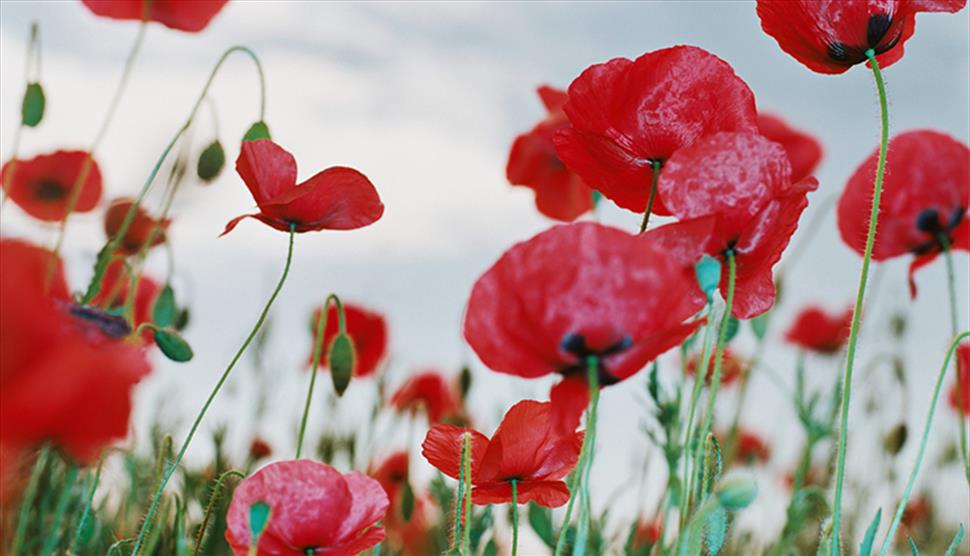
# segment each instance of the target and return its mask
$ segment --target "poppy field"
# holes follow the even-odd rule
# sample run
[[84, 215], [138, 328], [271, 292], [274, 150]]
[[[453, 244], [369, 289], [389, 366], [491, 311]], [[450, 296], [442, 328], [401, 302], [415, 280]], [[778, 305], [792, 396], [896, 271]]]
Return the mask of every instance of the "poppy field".
[[541, 3], [284, 3], [217, 0], [73, 0], [3, 6], [0, 201], [0, 554], [11, 556], [99, 555], [136, 556], [477, 556], [970, 555], [970, 122], [970, 66], [967, 0], [756, 0], [745, 2]]

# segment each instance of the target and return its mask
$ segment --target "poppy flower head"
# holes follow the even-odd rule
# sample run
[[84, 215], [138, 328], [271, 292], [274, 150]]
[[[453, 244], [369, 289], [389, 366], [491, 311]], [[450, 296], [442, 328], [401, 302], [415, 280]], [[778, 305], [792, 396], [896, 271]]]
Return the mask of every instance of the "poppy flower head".
[[372, 468], [367, 474], [373, 478], [380, 484], [385, 491], [390, 501], [391, 506], [396, 506], [398, 496], [404, 483], [408, 482], [409, 470], [409, 459], [407, 451], [399, 451], [392, 454]]
[[847, 342], [853, 314], [852, 309], [848, 308], [839, 314], [830, 315], [820, 307], [811, 306], [805, 308], [799, 313], [786, 333], [786, 341], [803, 349], [821, 354], [830, 355], [838, 353]]
[[228, 223], [222, 235], [229, 233], [243, 218], [252, 217], [280, 231], [289, 231], [292, 224], [297, 232], [328, 230], [352, 230], [370, 225], [382, 216], [384, 207], [376, 190], [366, 176], [354, 169], [346, 167], [329, 167], [297, 185], [297, 167], [294, 156], [269, 139], [243, 142], [235, 169], [249, 189], [260, 211], [236, 217]]
[[565, 92], [548, 86], [542, 86], [537, 91], [549, 114], [531, 130], [516, 137], [511, 148], [506, 169], [507, 180], [513, 185], [529, 187], [534, 190], [536, 206], [540, 212], [550, 218], [568, 222], [574, 220], [594, 207], [593, 192], [578, 175], [568, 170], [556, 152], [553, 139], [556, 132], [570, 125], [562, 108], [567, 98]]
[[82, 0], [82, 3], [96, 15], [119, 20], [152, 21], [160, 23], [171, 29], [189, 32], [201, 32], [229, 0]]
[[[123, 261], [116, 259], [108, 263], [102, 279], [102, 285], [98, 293], [91, 301], [91, 305], [102, 309], [112, 314], [118, 314], [126, 308], [130, 293], [130, 276]], [[162, 287], [152, 279], [143, 275], [138, 277], [133, 304], [133, 323], [136, 327], [143, 323], [152, 322], [152, 313], [154, 305], [161, 292]], [[151, 331], [145, 330], [142, 334], [142, 338], [150, 342], [153, 336]]]
[[[951, 249], [970, 251], [970, 220], [967, 213], [970, 208], [970, 147], [947, 135], [929, 130], [918, 130], [899, 134], [890, 140], [888, 148], [892, 155], [887, 160], [876, 236], [872, 254], [873, 260], [884, 260], [907, 254], [915, 256], [910, 268], [911, 293], [915, 294], [913, 275], [917, 269], [931, 262], [942, 250], [944, 240]], [[874, 151], [858, 168], [849, 180], [838, 202], [838, 226], [843, 241], [861, 255], [864, 250], [871, 206], [872, 187], [878, 153]]]
[[446, 424], [434, 425], [428, 432], [422, 446], [422, 454], [435, 467], [452, 478], [459, 478], [461, 457], [466, 435], [470, 435], [471, 457], [472, 502], [481, 505], [512, 502], [512, 481], [516, 480], [518, 504], [532, 502], [545, 507], [559, 507], [569, 500], [569, 491], [562, 479], [576, 466], [583, 439], [583, 432], [561, 433], [554, 424], [550, 402], [522, 400], [510, 408], [491, 439], [476, 431]]
[[84, 213], [93, 210], [99, 201], [102, 193], [102, 177], [97, 163], [92, 159], [88, 162], [88, 152], [62, 150], [25, 160], [16, 159], [6, 162], [0, 170], [0, 178], [5, 190], [5, 194], [28, 214], [41, 221], [57, 222], [63, 219], [68, 208], [73, 189], [82, 173], [86, 172], [73, 208], [74, 212]]
[[778, 143], [786, 150], [791, 166], [791, 178], [793, 182], [797, 182], [813, 174], [823, 155], [822, 147], [816, 138], [806, 133], [793, 128], [786, 122], [779, 117], [759, 112], [758, 119], [759, 133], [771, 141]]
[[757, 0], [757, 11], [764, 31], [776, 40], [781, 49], [815, 72], [826, 74], [840, 74], [857, 64], [867, 61], [867, 50], [873, 50], [881, 67], [887, 67], [902, 58], [904, 43], [914, 34], [916, 12], [957, 12], [966, 5], [966, 0], [843, 0], [828, 2], [816, 0]]
[[[346, 321], [346, 331], [352, 342], [355, 354], [353, 375], [358, 378], [373, 375], [385, 357], [387, 350], [387, 327], [383, 316], [361, 306], [344, 303], [343, 308]], [[329, 304], [320, 361], [321, 366], [327, 365], [330, 348], [339, 331], [339, 320], [336, 305]], [[321, 309], [319, 308], [314, 311], [311, 322], [311, 335], [315, 333]], [[313, 358], [313, 347], [316, 341], [314, 336], [307, 365], [311, 367]]]
[[963, 342], [958, 347], [956, 352], [957, 366], [957, 371], [959, 375], [959, 379], [953, 383], [950, 389], [948, 398], [950, 406], [956, 411], [966, 417], [970, 418], [970, 342]]
[[741, 429], [738, 434], [735, 458], [738, 463], [744, 465], [750, 465], [760, 463], [766, 463], [770, 458], [771, 452], [770, 447], [765, 440], [755, 433], [749, 430]]
[[[557, 132], [554, 140], [560, 159], [589, 185], [623, 208], [640, 213], [646, 209], [651, 186], [654, 163], [663, 164], [678, 150], [707, 135], [722, 131], [756, 132], [757, 128], [754, 95], [726, 62], [704, 50], [693, 46], [677, 46], [647, 53], [634, 60], [618, 58], [587, 68], [569, 87], [565, 111], [572, 126]], [[669, 215], [661, 193], [655, 200], [653, 213]]]
[[254, 437], [250, 445], [249, 452], [249, 456], [253, 461], [257, 461], [269, 457], [273, 451], [271, 445], [264, 439], [260, 437]]
[[930, 520], [933, 513], [933, 507], [928, 497], [924, 493], [912, 498], [908, 503], [904, 511], [900, 521], [901, 529], [899, 532], [900, 536], [909, 536], [913, 534], [913, 530], [925, 524]]
[[123, 340], [130, 330], [123, 319], [109, 315], [95, 308], [74, 305], [69, 299], [60, 261], [56, 262], [49, 293], [43, 287], [50, 253], [18, 240], [4, 239], [0, 241], [0, 255], [5, 269], [0, 278], [0, 388], [0, 444], [11, 449], [29, 449], [49, 440], [65, 454], [82, 464], [94, 461], [106, 446], [127, 434], [133, 388], [150, 370], [145, 353], [138, 345]]
[[[159, 220], [155, 219], [139, 206], [136, 211], [125, 235], [118, 244], [119, 252], [130, 255], [138, 253], [144, 248], [152, 247], [166, 242], [166, 231], [171, 223], [169, 219]], [[105, 214], [104, 229], [109, 240], [115, 238], [118, 234], [125, 218], [133, 203], [132, 199], [122, 198], [114, 201], [110, 204]]]
[[449, 381], [436, 371], [425, 371], [411, 377], [395, 391], [388, 403], [397, 410], [402, 412], [407, 411], [414, 413], [420, 410], [425, 410], [429, 423], [438, 423], [443, 421], [459, 412], [460, 404], [453, 381]]
[[270, 556], [303, 556], [309, 553], [337, 556], [353, 556], [374, 546], [384, 538], [384, 529], [376, 524], [384, 518], [388, 505], [388, 498], [378, 482], [360, 473], [354, 472], [343, 474], [323, 463], [302, 459], [271, 463], [243, 480], [234, 491], [227, 515], [226, 538], [236, 556], [246, 556], [249, 552], [251, 536], [249, 523], [250, 507], [260, 501], [270, 507], [270, 519], [259, 541], [259, 554]]
[[647, 550], [662, 540], [663, 534], [663, 517], [659, 515], [651, 520], [640, 520], [637, 524], [633, 537], [632, 548], [635, 554], [639, 554], [643, 550]]
[[[729, 348], [725, 347], [722, 355], [721, 378], [721, 386], [727, 386], [736, 382], [745, 371], [746, 364], [739, 358]], [[697, 368], [701, 365], [700, 360], [701, 354], [695, 354], [688, 361], [686, 367], [686, 371], [689, 376], [696, 376]], [[710, 384], [713, 374], [715, 366], [715, 361], [712, 355], [709, 362], [708, 370], [704, 378], [706, 384]]]
[[704, 300], [695, 282], [682, 280], [682, 267], [649, 239], [592, 222], [556, 226], [510, 248], [473, 286], [465, 317], [464, 336], [484, 364], [494, 371], [529, 378], [558, 374], [566, 379], [553, 388], [551, 397], [564, 430], [574, 430], [588, 401], [587, 372], [592, 361], [597, 365], [601, 387], [627, 379], [661, 354], [684, 340], [699, 324], [683, 322], [701, 309]]

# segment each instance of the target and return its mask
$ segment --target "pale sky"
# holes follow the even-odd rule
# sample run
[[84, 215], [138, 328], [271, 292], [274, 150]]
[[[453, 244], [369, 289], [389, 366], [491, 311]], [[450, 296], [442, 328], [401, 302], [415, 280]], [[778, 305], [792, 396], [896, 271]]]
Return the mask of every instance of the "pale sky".
[[[272, 314], [270, 417], [258, 429], [287, 457], [307, 378], [301, 367], [309, 348], [309, 310], [332, 291], [387, 314], [391, 338], [390, 383], [396, 385], [413, 370], [430, 365], [454, 372], [463, 361], [475, 363], [477, 384], [472, 410], [488, 435], [502, 412], [519, 398], [545, 396], [549, 383], [496, 375], [480, 366], [458, 335], [462, 309], [473, 282], [507, 247], [552, 225], [535, 211], [529, 190], [508, 187], [503, 172], [511, 140], [544, 115], [533, 89], [543, 83], [564, 87], [589, 64], [678, 44], [700, 45], [728, 61], [754, 91], [760, 109], [777, 113], [821, 139], [826, 155], [817, 174], [821, 185], [802, 221], [804, 226], [878, 142], [878, 106], [870, 73], [859, 67], [839, 77], [815, 75], [780, 50], [760, 29], [753, 2], [491, 3], [231, 2], [202, 35], [189, 35], [152, 24], [117, 119], [97, 155], [110, 197], [135, 194], [167, 141], [183, 121], [220, 52], [237, 43], [253, 48], [265, 64], [268, 92], [267, 119], [275, 140], [296, 155], [302, 179], [332, 164], [355, 166], [371, 178], [387, 207], [382, 221], [356, 232], [306, 234], [297, 238], [294, 268]], [[153, 375], [138, 388], [136, 414], [138, 430], [159, 413], [182, 432], [255, 319], [283, 267], [286, 235], [249, 220], [227, 237], [217, 238], [227, 219], [250, 210], [254, 202], [231, 167], [242, 133], [256, 117], [259, 91], [253, 66], [241, 57], [227, 64], [212, 88], [230, 164], [214, 186], [184, 188], [176, 202], [172, 238], [177, 259], [176, 292], [193, 307], [193, 321], [186, 334], [198, 354], [190, 364], [175, 365], [158, 358]], [[40, 22], [48, 111], [42, 127], [23, 135], [22, 156], [63, 148], [86, 148], [102, 118], [138, 25], [97, 18], [77, 2], [0, 2], [0, 153], [7, 157], [18, 116], [29, 21]], [[907, 400], [892, 385], [887, 367], [856, 376], [849, 480], [872, 478], [871, 462], [883, 460], [878, 437], [900, 419], [919, 431], [949, 333], [943, 260], [920, 272], [921, 297], [912, 304], [906, 290], [904, 259], [884, 265], [878, 302], [869, 308], [860, 351], [860, 368], [886, 350], [900, 349], [911, 373]], [[957, 15], [921, 14], [903, 60], [886, 70], [893, 133], [923, 127], [945, 131], [967, 143], [970, 135], [970, 19], [967, 9]], [[790, 384], [795, 353], [779, 340], [794, 311], [811, 301], [837, 310], [854, 300], [860, 258], [840, 242], [832, 213], [789, 277], [785, 301], [777, 310], [765, 361]], [[646, 502], [652, 507], [665, 478], [658, 455], [638, 430], [646, 416], [642, 374], [604, 392], [593, 503], [604, 503], [648, 453], [654, 458]], [[737, 525], [771, 537], [781, 525], [785, 500], [778, 495], [783, 474], [794, 462], [802, 441], [793, 412], [764, 374], [755, 378], [744, 423], [772, 440], [775, 456], [758, 477], [763, 493]], [[254, 390], [247, 359], [207, 419], [207, 424], [240, 423], [229, 436], [238, 450], [249, 434], [248, 412]], [[73, 282], [80, 289], [103, 238], [99, 212], [73, 218], [67, 248]], [[924, 473], [919, 483], [939, 496], [953, 522], [970, 520], [966, 494], [956, 470], [940, 474]], [[7, 206], [1, 231], [48, 244], [54, 235]], [[928, 463], [957, 435], [952, 412], [941, 406]], [[901, 346], [890, 340], [884, 322], [894, 310], [910, 315], [910, 334]], [[968, 257], [957, 256], [961, 326], [968, 325]], [[640, 217], [603, 203], [602, 220], [633, 232]], [[901, 484], [860, 501], [867, 520], [879, 505], [887, 513]], [[810, 380], [819, 385], [830, 384], [840, 369], [836, 362], [811, 361]], [[912, 441], [897, 459], [898, 474], [907, 475], [916, 447]], [[205, 113], [194, 135], [198, 150], [212, 138]], [[351, 385], [350, 400], [365, 400], [371, 390], [363, 383]], [[669, 383], [676, 371], [676, 358], [664, 357], [661, 371]], [[203, 461], [208, 448], [201, 436], [188, 461]], [[745, 329], [736, 350], [750, 356], [753, 339]], [[324, 427], [322, 391], [317, 408], [311, 431]], [[633, 507], [635, 489], [628, 488], [616, 502]], [[165, 269], [161, 252], [149, 262], [156, 275]], [[864, 415], [870, 396], [879, 408], [876, 415]], [[430, 469], [417, 459], [414, 466], [427, 476]], [[733, 394], [726, 394], [723, 409], [732, 409]], [[400, 437], [382, 453], [404, 445]]]

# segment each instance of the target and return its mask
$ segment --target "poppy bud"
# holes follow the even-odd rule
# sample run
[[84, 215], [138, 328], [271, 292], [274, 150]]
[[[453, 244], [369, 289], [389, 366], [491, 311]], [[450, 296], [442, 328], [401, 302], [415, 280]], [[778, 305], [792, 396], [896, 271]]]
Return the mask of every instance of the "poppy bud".
[[250, 127], [246, 132], [243, 138], [243, 142], [249, 141], [253, 141], [261, 139], [272, 139], [267, 124], [262, 121], [257, 121], [250, 126]]
[[205, 182], [211, 182], [220, 174], [225, 164], [225, 152], [220, 142], [216, 139], [202, 151], [198, 160], [197, 167], [197, 174], [199, 178]]
[[722, 507], [729, 511], [735, 511], [740, 510], [746, 507], [754, 500], [757, 495], [757, 485], [753, 480], [745, 478], [736, 478], [721, 483], [716, 492], [718, 500]]
[[329, 365], [334, 388], [338, 396], [342, 396], [349, 384], [353, 371], [355, 359], [353, 345], [350, 339], [346, 334], [340, 333], [336, 337], [330, 347], [328, 358]]
[[905, 423], [899, 423], [884, 437], [883, 446], [885, 451], [889, 454], [894, 456], [898, 454], [905, 445], [908, 435], [908, 429]]
[[472, 374], [470, 369], [467, 365], [462, 367], [459, 378], [459, 382], [460, 392], [462, 399], [466, 399], [472, 383]]
[[410, 482], [405, 482], [402, 489], [401, 508], [401, 514], [405, 522], [410, 522], [412, 516], [415, 508], [415, 497]]
[[178, 313], [178, 309], [175, 302], [174, 293], [170, 285], [166, 285], [159, 294], [154, 304], [152, 311], [152, 319], [155, 325], [163, 328], [172, 326], [175, 322]]
[[760, 340], [764, 339], [767, 331], [770, 311], [757, 316], [749, 320], [752, 330], [756, 337]]
[[22, 121], [23, 125], [29, 127], [36, 127], [42, 120], [45, 110], [46, 101], [44, 92], [42, 86], [38, 83], [28, 83], [24, 95], [21, 109]]
[[727, 324], [725, 332], [725, 343], [730, 341], [736, 336], [739, 331], [740, 327], [740, 323], [738, 319], [734, 316], [730, 314]]
[[712, 257], [705, 255], [695, 266], [695, 274], [698, 284], [703, 292], [707, 295], [708, 302], [712, 299], [713, 293], [718, 286], [720, 281], [721, 271], [721, 263]]
[[249, 507], [249, 524], [252, 541], [251, 546], [256, 547], [259, 543], [259, 539], [267, 526], [272, 512], [270, 506], [264, 502], [256, 502]]
[[190, 346], [176, 331], [170, 329], [154, 328], [154, 339], [159, 348], [166, 357], [171, 360], [177, 362], [187, 362], [193, 358], [193, 352]]

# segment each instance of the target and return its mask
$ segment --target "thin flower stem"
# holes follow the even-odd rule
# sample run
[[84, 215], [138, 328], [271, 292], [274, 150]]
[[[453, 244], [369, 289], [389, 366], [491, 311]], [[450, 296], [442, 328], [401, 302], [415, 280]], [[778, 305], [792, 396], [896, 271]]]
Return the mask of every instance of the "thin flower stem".
[[513, 479], [511, 482], [512, 492], [512, 527], [513, 531], [511, 552], [512, 556], [517, 556], [518, 532], [518, 497], [517, 480]]
[[[455, 503], [455, 514], [454, 537], [453, 544], [454, 552], [459, 552], [459, 548], [461, 544], [462, 532], [462, 521], [463, 505], [465, 493], [464, 491], [465, 479], [465, 468], [464, 464], [467, 442], [463, 441], [459, 464], [459, 473], [457, 495]], [[469, 433], [465, 433], [465, 438], [469, 437]]]
[[26, 488], [23, 496], [13, 540], [9, 552], [10, 556], [17, 556], [21, 548], [29, 519], [30, 511], [35, 499], [40, 480], [50, 455], [50, 448], [45, 445], [40, 451], [34, 465]]
[[[706, 371], [702, 376], [700, 371], [696, 371], [690, 400], [683, 444], [683, 493], [681, 497], [679, 513], [678, 533], [682, 532], [687, 523], [687, 519], [691, 502], [693, 475], [690, 471], [689, 466], [693, 459], [693, 451], [691, 447], [693, 429], [697, 405], [705, 381]], [[716, 325], [713, 317], [713, 298], [706, 305], [706, 314], [709, 321], [705, 328], [702, 343], [702, 350], [699, 369], [708, 369], [710, 362], [713, 336], [712, 332]]]
[[81, 300], [81, 304], [87, 304], [96, 296], [101, 286], [100, 282], [108, 263], [117, 249], [121, 239], [125, 237], [129, 228], [135, 217], [136, 211], [140, 207], [163, 163], [180, 138], [191, 126], [197, 113], [222, 65], [231, 54], [238, 52], [244, 53], [252, 59], [260, 76], [261, 92], [260, 117], [263, 118], [265, 106], [265, 83], [261, 63], [253, 51], [243, 46], [233, 46], [224, 52], [216, 63], [186, 121], [167, 145], [151, 171], [145, 183], [126, 214], [116, 234], [104, 247], [98, 255], [93, 275], [85, 293]]
[[470, 555], [470, 539], [472, 500], [473, 481], [472, 474], [472, 461], [471, 456], [472, 450], [470, 433], [466, 433], [464, 440], [463, 460], [464, 474], [466, 483], [464, 507], [464, 515], [467, 522], [464, 528], [462, 541], [461, 545], [463, 554]]
[[[737, 270], [737, 261], [733, 250], [728, 250], [726, 254], [728, 265], [728, 288], [724, 313], [720, 322], [717, 342], [715, 352], [714, 366], [709, 391], [706, 413], [699, 434], [701, 438], [706, 438], [711, 431], [713, 423], [714, 411], [722, 373], [724, 349], [726, 344], [728, 324], [730, 320], [734, 301]], [[703, 470], [707, 467], [708, 450], [704, 450], [700, 459]], [[707, 485], [703, 483], [700, 486], [700, 501], [706, 497]], [[698, 370], [697, 376], [706, 375], [707, 367]]]
[[729, 462], [732, 461], [737, 450], [737, 446], [740, 427], [740, 423], [748, 391], [752, 373], [756, 370], [762, 359], [766, 344], [765, 339], [766, 336], [762, 336], [757, 342], [754, 355], [745, 367], [740, 379], [740, 383], [735, 410], [728, 432], [724, 450], [724, 460]]
[[104, 461], [108, 453], [106, 450], [100, 457], [96, 471], [92, 479], [90, 488], [86, 497], [85, 504], [81, 517], [78, 522], [76, 530], [68, 549], [68, 554], [74, 554], [75, 549], [82, 533], [93, 504], [93, 499], [99, 483]]
[[[959, 318], [957, 304], [956, 284], [952, 252], [949, 241], [945, 234], [941, 234], [940, 240], [943, 247], [943, 252], [946, 263], [950, 310], [951, 334], [955, 336], [959, 329]], [[966, 409], [962, 403], [958, 404], [959, 422], [960, 447], [966, 480], [970, 485], [970, 452], [968, 448], [967, 429], [965, 415]], [[964, 377], [955, 364], [956, 383], [958, 392], [965, 392]]]
[[329, 305], [332, 300], [338, 308], [338, 318], [341, 331], [345, 333], [345, 323], [342, 317], [343, 312], [341, 303], [338, 297], [334, 294], [330, 294], [327, 298], [321, 310], [321, 314], [318, 320], [315, 332], [315, 336], [311, 376], [298, 435], [295, 459], [300, 459], [308, 417], [310, 411], [313, 392], [321, 358], [324, 339], [324, 333], [327, 323], [327, 317]]
[[[41, 53], [39, 42], [39, 28], [37, 22], [32, 22], [29, 40], [25, 58], [25, 72], [24, 77], [25, 89], [32, 83], [31, 74], [31, 66], [35, 63], [34, 81], [40, 81]], [[22, 117], [20, 117], [11, 141], [11, 152], [6, 172], [0, 185], [4, 194], [0, 206], [0, 211], [5, 206], [9, 198], [7, 192], [16, 172], [17, 159], [22, 131], [25, 126]]]
[[831, 556], [838, 556], [840, 552], [840, 535], [843, 492], [853, 369], [859, 330], [875, 236], [882, 193], [887, 153], [889, 129], [888, 102], [883, 77], [874, 51], [870, 49], [865, 52], [871, 65], [879, 96], [881, 119], [881, 139], [873, 192], [872, 205], [857, 294], [847, 347], [844, 375], [842, 380], [843, 388], [839, 434], [838, 441], [834, 499], [833, 503]]
[[253, 328], [230, 362], [197, 415], [189, 432], [174, 460], [167, 468], [158, 486], [141, 528], [131, 556], [137, 556], [151, 527], [153, 517], [162, 496], [165, 487], [179, 465], [207, 411], [236, 364], [256, 335], [263, 324], [288, 275], [292, 260], [295, 231], [295, 224], [290, 225], [288, 250], [284, 269], [280, 279]]
[[54, 553], [61, 536], [61, 526], [70, 501], [72, 492], [78, 473], [78, 466], [72, 463], [68, 465], [63, 485], [61, 487], [61, 492], [55, 508], [53, 520], [49, 527], [49, 534], [40, 556], [49, 556]]
[[198, 556], [202, 547], [209, 521], [214, 510], [215, 504], [221, 493], [226, 480], [230, 477], [236, 477], [240, 479], [245, 479], [245, 474], [235, 469], [231, 469], [222, 473], [217, 479], [213, 487], [208, 501], [206, 507], [205, 513], [197, 534], [193, 551], [192, 556]]
[[661, 163], [655, 160], [652, 164], [652, 172], [651, 187], [646, 208], [640, 228], [640, 234], [646, 231], [655, 201], [661, 167]]
[[581, 491], [580, 512], [573, 556], [584, 556], [586, 550], [587, 536], [591, 519], [590, 476], [595, 453], [596, 429], [597, 425], [598, 403], [600, 394], [599, 381], [599, 360], [595, 357], [590, 357], [587, 362], [587, 380], [590, 392], [590, 401], [585, 434], [583, 448], [586, 452], [581, 473]]
[[970, 337], [970, 331], [966, 331], [954, 337], [940, 370], [927, 416], [921, 441], [904, 493], [897, 507], [892, 524], [887, 532], [879, 554], [883, 556], [887, 554], [912, 492], [925, 452], [939, 396], [951, 359], [961, 340]]

